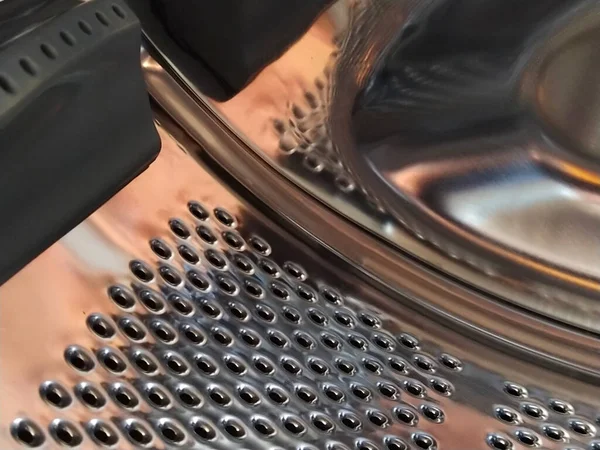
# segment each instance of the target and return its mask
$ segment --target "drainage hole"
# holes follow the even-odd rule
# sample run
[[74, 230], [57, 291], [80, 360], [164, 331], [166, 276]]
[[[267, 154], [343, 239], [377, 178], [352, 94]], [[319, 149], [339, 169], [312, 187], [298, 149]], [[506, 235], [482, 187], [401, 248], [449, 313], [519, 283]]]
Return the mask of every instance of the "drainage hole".
[[148, 445], [152, 440], [152, 435], [148, 429], [145, 426], [138, 422], [131, 422], [127, 427], [127, 433], [131, 440], [139, 444], [144, 445]]
[[11, 426], [11, 433], [16, 441], [29, 447], [37, 447], [42, 445], [45, 441], [45, 437], [41, 428], [34, 422], [29, 419], [16, 419]]
[[40, 387], [40, 394], [43, 399], [48, 403], [58, 408], [64, 408], [68, 406], [72, 403], [72, 397], [68, 392], [63, 386], [56, 382], [44, 382]]
[[89, 407], [95, 409], [103, 408], [106, 404], [106, 399], [99, 389], [92, 385], [84, 382], [79, 384], [76, 389], [76, 392], [81, 401]]
[[93, 369], [95, 365], [93, 361], [86, 351], [79, 347], [73, 346], [68, 348], [65, 352], [65, 358], [68, 363], [72, 366], [78, 370], [85, 372], [89, 372]]
[[91, 427], [91, 434], [94, 440], [105, 446], [113, 446], [117, 444], [119, 440], [119, 437], [116, 431], [108, 424], [101, 421], [96, 420]]
[[75, 447], [81, 444], [83, 440], [83, 437], [76, 427], [72, 424], [65, 420], [59, 419], [54, 421], [51, 425], [51, 431], [56, 440], [61, 444], [70, 447]]

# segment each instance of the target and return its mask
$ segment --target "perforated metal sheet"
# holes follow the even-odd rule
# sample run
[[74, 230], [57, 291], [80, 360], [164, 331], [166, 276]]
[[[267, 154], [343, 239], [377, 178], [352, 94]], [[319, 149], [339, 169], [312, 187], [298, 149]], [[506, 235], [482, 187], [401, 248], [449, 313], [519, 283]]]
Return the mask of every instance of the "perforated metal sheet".
[[304, 246], [240, 198], [183, 150], [198, 150], [171, 122], [164, 120], [160, 129], [164, 149], [154, 166], [0, 289], [0, 400], [0, 447], [212, 448], [364, 450], [522, 448], [541, 446], [550, 449], [600, 449], [598, 388], [550, 364], [547, 368], [482, 344], [412, 310], [408, 298], [394, 298], [377, 291], [338, 260]]

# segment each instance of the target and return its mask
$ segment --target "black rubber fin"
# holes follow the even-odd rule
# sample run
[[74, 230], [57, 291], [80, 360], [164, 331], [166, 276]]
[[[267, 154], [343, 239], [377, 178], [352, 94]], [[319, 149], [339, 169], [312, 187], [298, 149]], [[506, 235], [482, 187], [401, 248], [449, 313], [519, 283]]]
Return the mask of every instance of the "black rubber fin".
[[116, 0], [91, 0], [69, 9], [40, 25], [36, 24], [35, 14], [31, 15], [32, 27], [0, 48], [0, 253], [0, 283], [5, 281], [28, 262], [90, 214], [148, 166], [158, 153], [160, 141], [154, 125], [140, 65], [141, 29], [137, 18], [124, 2]]

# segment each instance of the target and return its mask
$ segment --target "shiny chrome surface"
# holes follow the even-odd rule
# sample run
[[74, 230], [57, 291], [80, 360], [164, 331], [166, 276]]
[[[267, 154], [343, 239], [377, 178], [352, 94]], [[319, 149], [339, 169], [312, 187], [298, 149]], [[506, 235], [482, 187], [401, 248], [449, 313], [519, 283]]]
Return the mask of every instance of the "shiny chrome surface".
[[[580, 84], [571, 82], [594, 49], [578, 32], [594, 28], [594, 2], [536, 2], [541, 10], [516, 3], [340, 0], [324, 13], [298, 42], [233, 99], [220, 105], [198, 95], [186, 75], [157, 63], [152, 45], [142, 52], [142, 62], [164, 148], [155, 163], [114, 198], [0, 288], [0, 448], [215, 448], [330, 450], [600, 449], [600, 354], [598, 332], [597, 271], [588, 245], [579, 250], [548, 247], [562, 233], [575, 243], [593, 227], [596, 146], [593, 127], [593, 99], [574, 125], [570, 123], [581, 102]], [[434, 54], [423, 54], [418, 42], [447, 22], [449, 33], [468, 47], [506, 17], [490, 7], [523, 10], [522, 21], [495, 33], [497, 46], [481, 41], [482, 49], [495, 48], [502, 57], [512, 48], [522, 77], [507, 77], [510, 60], [473, 57], [451, 39], [439, 65]], [[406, 64], [413, 44], [423, 61]], [[499, 82], [520, 79], [518, 93]], [[497, 117], [515, 113], [519, 120], [499, 122]], [[556, 215], [569, 227], [542, 219]], [[557, 97], [537, 96], [543, 89], [557, 93]]]
[[264, 69], [244, 90], [227, 102], [217, 103], [203, 97], [184, 74], [178, 74], [200, 101], [214, 111], [256, 154], [286, 178], [362, 228], [423, 263], [495, 297], [548, 316], [560, 322], [596, 332], [600, 329], [598, 250], [598, 171], [595, 127], [597, 114], [595, 57], [598, 2], [594, 0], [521, 2], [377, 1], [340, 1], [336, 2], [281, 58]]
[[[427, 238], [459, 242], [465, 259], [471, 252], [500, 264], [512, 262], [550, 275], [558, 281], [598, 293], [596, 238], [597, 208], [593, 131], [597, 117], [594, 96], [583, 98], [579, 90], [596, 89], [592, 52], [597, 36], [597, 2], [540, 2], [536, 5], [488, 1], [475, 5], [459, 4], [430, 11], [423, 28], [411, 34], [408, 42], [396, 41], [358, 99], [350, 131], [354, 132], [356, 155], [349, 155], [359, 173], [365, 167], [380, 179], [376, 190], [399, 220], [418, 213]], [[473, 46], [482, 31], [496, 37], [494, 44]], [[505, 28], [515, 15], [519, 20], [508, 33]], [[467, 17], [475, 22], [474, 28], [462, 28]], [[588, 161], [580, 156], [593, 156]]]
[[[63, 448], [68, 443], [79, 448], [115, 447], [369, 450], [428, 449], [523, 449], [531, 447], [593, 449], [599, 441], [597, 379], [549, 358], [543, 365], [534, 355], [505, 344], [477, 340], [471, 331], [414, 309], [414, 298], [408, 286], [404, 294], [379, 289], [361, 272], [320, 245], [308, 246], [273, 219], [267, 207], [262, 213], [249, 192], [208, 169], [215, 161], [163, 113], [156, 110], [163, 147], [157, 162], [113, 199], [0, 288], [0, 399], [0, 448], [27, 448], [17, 443], [20, 439], [42, 448]], [[421, 283], [422, 293], [433, 286]]]
[[[597, 337], [560, 326], [484, 295], [422, 266], [403, 253], [365, 232], [314, 199], [276, 172], [222, 123], [207, 107], [191, 96], [147, 53], [143, 51], [143, 65], [150, 93], [206, 152], [221, 167], [230, 173], [272, 213], [277, 221], [312, 245], [323, 245], [329, 250], [322, 255], [328, 259], [332, 253], [351, 264], [368, 282], [411, 298], [412, 307], [435, 319], [448, 322], [450, 327], [463, 329], [475, 339], [488, 341], [492, 346], [506, 345], [527, 353], [527, 358], [536, 358], [540, 364], [559, 363], [569, 370], [596, 377], [600, 370]], [[466, 275], [471, 275], [459, 264], [453, 265], [428, 248], [421, 246], [415, 248], [434, 261]], [[503, 294], [520, 299], [520, 285], [510, 285], [505, 282], [497, 285]], [[412, 236], [390, 226], [408, 248], [415, 243]], [[583, 304], [571, 303], [569, 308], [576, 313]]]

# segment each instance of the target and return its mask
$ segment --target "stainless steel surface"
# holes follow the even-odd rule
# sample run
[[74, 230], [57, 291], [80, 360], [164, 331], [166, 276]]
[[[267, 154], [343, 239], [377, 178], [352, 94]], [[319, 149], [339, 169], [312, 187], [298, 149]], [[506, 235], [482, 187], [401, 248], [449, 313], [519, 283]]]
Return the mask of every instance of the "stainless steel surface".
[[439, 321], [414, 309], [413, 298], [377, 289], [354, 267], [322, 248], [307, 246], [248, 202], [251, 198], [245, 190], [230, 191], [228, 179], [213, 174], [203, 162], [209, 156], [164, 114], [157, 111], [163, 150], [155, 163], [117, 196], [0, 288], [0, 399], [0, 448], [22, 448], [19, 439], [50, 449], [69, 442], [81, 448], [146, 446], [151, 448], [342, 449], [522, 449], [538, 445], [550, 449], [596, 449], [599, 406], [597, 380], [550, 360], [546, 365], [514, 348], [481, 342], [450, 321]]
[[[596, 184], [578, 173], [594, 173], [595, 159], [581, 159], [580, 155], [593, 156], [594, 146], [592, 132], [597, 106], [593, 96], [583, 97], [576, 89], [596, 90], [595, 69], [586, 62], [595, 59], [590, 52], [597, 35], [597, 2], [539, 2], [535, 4], [485, 1], [474, 5], [465, 4], [437, 7], [417, 22], [427, 22], [405, 41], [396, 40], [357, 100], [351, 127], [340, 126], [355, 136], [354, 145], [340, 147], [362, 180], [372, 180], [371, 186], [400, 220], [413, 215], [428, 238], [455, 242], [465, 259], [473, 254], [499, 265], [513, 263], [526, 268], [538, 265], [539, 276], [578, 288], [588, 286], [594, 299], [598, 292], [596, 225], [598, 218]], [[483, 32], [496, 37], [495, 43], [473, 45]], [[509, 33], [506, 28], [514, 16], [519, 18]], [[468, 20], [475, 22], [472, 28], [463, 28]], [[377, 178], [364, 174], [365, 170], [374, 172]]]
[[[597, 334], [600, 320], [596, 258], [591, 252], [596, 159], [593, 96], [584, 96], [574, 77], [592, 72], [594, 47], [579, 31], [594, 29], [596, 2], [479, 2], [339, 0], [296, 43], [229, 102], [217, 104], [199, 95], [186, 75], [159, 65], [153, 57], [160, 49], [142, 50], [142, 62], [164, 148], [155, 163], [119, 194], [0, 288], [0, 448], [156, 448], [340, 450], [600, 449], [600, 347]], [[557, 232], [574, 245], [588, 237], [578, 248], [550, 248], [548, 243], [559, 243]], [[418, 46], [432, 34], [449, 38], [436, 46]], [[423, 48], [440, 49], [442, 62]], [[514, 113], [519, 120], [496, 121]]]
[[595, 332], [600, 331], [598, 229], [598, 168], [595, 124], [597, 115], [595, 58], [598, 2], [594, 0], [521, 2], [484, 0], [479, 2], [339, 0], [317, 20], [305, 35], [231, 100], [220, 104], [201, 96], [185, 73], [178, 74], [202, 103], [209, 107], [261, 158], [289, 180], [359, 226], [427, 265], [499, 298], [562, 322]]
[[[418, 264], [411, 258], [354, 225], [305, 193], [276, 172], [233, 134], [213, 113], [187, 93], [150, 55], [143, 51], [143, 65], [151, 94], [221, 167], [233, 174], [239, 182], [252, 192], [282, 225], [298, 234], [305, 242], [328, 248], [321, 256], [328, 259], [332, 253], [346, 261], [368, 282], [411, 298], [412, 307], [437, 320], [447, 321], [455, 329], [459, 328], [472, 335], [472, 339], [485, 340], [492, 346], [506, 345], [527, 353], [527, 358], [536, 358], [540, 364], [556, 363], [564, 365], [567, 370], [596, 377], [600, 371], [600, 359], [598, 355], [598, 342], [597, 337], [560, 326], [466, 287]], [[430, 249], [419, 247], [421, 253], [455, 270], [465, 270], [461, 265], [451, 265]], [[503, 277], [504, 284], [498, 285], [504, 294], [519, 299], [521, 285], [509, 285]], [[407, 246], [415, 242], [410, 235], [400, 235]], [[571, 303], [571, 310], [577, 313], [579, 307], [586, 305]]]

